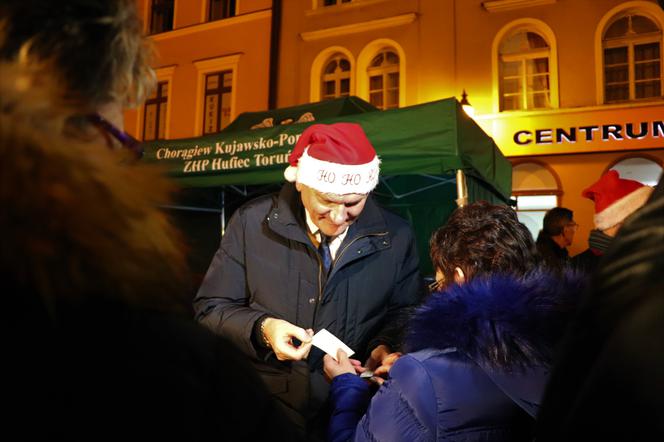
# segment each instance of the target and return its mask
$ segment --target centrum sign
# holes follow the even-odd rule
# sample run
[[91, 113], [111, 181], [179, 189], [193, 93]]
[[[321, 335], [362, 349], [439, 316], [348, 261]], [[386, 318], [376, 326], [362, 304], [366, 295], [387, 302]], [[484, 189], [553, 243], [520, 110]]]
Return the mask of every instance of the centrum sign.
[[548, 129], [524, 130], [520, 130], [515, 133], [513, 137], [513, 142], [518, 145], [523, 146], [533, 143], [540, 145], [556, 143], [575, 143], [579, 141], [591, 142], [598, 138], [605, 142], [612, 140], [620, 141], [625, 139], [630, 140], [636, 140], [651, 136], [657, 138], [664, 136], [664, 121], [643, 122], [638, 123], [638, 129], [635, 131], [635, 124], [628, 123], [623, 126], [622, 124], [605, 124], [600, 126], [594, 125], [577, 127]]
[[572, 153], [660, 148], [664, 147], [664, 106], [592, 108], [565, 110], [555, 110], [537, 113], [501, 114], [490, 119], [486, 117], [478, 119], [479, 124], [493, 136], [503, 153], [507, 156]]

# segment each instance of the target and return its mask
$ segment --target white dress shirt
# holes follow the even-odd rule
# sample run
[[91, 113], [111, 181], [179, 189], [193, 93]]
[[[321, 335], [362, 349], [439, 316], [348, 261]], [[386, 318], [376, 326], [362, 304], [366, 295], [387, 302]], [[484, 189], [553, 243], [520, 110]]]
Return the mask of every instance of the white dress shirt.
[[[348, 229], [343, 232], [335, 237], [328, 240], [329, 244], [330, 253], [333, 260], [335, 259], [337, 252], [345, 237], [347, 233]], [[308, 211], [305, 209], [306, 218], [306, 222], [310, 232], [316, 239], [320, 244], [321, 238], [321, 234], [320, 229], [315, 225]]]

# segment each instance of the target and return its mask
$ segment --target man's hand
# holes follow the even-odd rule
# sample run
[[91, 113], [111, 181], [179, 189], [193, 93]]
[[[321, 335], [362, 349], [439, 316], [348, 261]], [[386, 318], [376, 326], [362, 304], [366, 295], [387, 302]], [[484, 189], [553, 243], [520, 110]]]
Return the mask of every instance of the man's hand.
[[327, 378], [331, 380], [342, 374], [348, 373], [355, 374], [357, 363], [353, 364], [344, 351], [340, 349], [338, 352], [336, 361], [330, 356], [326, 354], [324, 357], [324, 371]]
[[[307, 357], [311, 349], [311, 342], [313, 334], [313, 330], [305, 330], [290, 323], [284, 320], [268, 317], [263, 324], [263, 333], [265, 338], [270, 345], [278, 360], [282, 361], [287, 360], [301, 360]], [[300, 345], [296, 347], [293, 342], [293, 338], [302, 341]]]

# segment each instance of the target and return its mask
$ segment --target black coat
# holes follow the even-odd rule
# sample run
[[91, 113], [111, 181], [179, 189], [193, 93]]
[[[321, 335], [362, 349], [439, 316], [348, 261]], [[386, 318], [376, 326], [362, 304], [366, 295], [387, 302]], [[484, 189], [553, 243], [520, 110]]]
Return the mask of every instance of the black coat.
[[404, 220], [378, 207], [369, 196], [361, 214], [351, 226], [338, 252], [327, 281], [323, 281], [317, 251], [307, 237], [301, 196], [292, 184], [286, 184], [278, 195], [260, 197], [238, 209], [232, 218], [195, 301], [196, 317], [218, 333], [229, 338], [252, 358], [272, 392], [298, 413], [308, 417], [317, 412], [327, 398], [329, 387], [322, 374], [322, 352], [313, 347], [307, 361], [278, 362], [273, 355], [262, 355], [252, 344], [252, 331], [256, 320], [265, 314], [283, 319], [303, 328], [326, 329], [338, 337], [355, 351], [358, 359], [366, 358], [370, 350], [380, 343], [394, 344], [394, 324], [407, 307], [417, 304], [421, 296], [423, 286], [418, 267], [419, 263], [412, 230]]
[[599, 251], [595, 251], [593, 248], [589, 248], [581, 253], [574, 256], [570, 261], [570, 265], [574, 268], [587, 274], [592, 275], [596, 270], [603, 255], [603, 253]]
[[542, 406], [539, 418], [538, 441], [587, 440], [634, 441], [664, 440], [664, 278], [664, 186], [661, 181], [651, 201], [628, 219], [604, 256], [569, 333], [566, 344], [554, 369]]
[[536, 244], [537, 249], [543, 260], [543, 263], [550, 268], [562, 272], [569, 262], [569, 257], [568, 250], [564, 247], [560, 247], [559, 245], [543, 232], [540, 232], [537, 239]]

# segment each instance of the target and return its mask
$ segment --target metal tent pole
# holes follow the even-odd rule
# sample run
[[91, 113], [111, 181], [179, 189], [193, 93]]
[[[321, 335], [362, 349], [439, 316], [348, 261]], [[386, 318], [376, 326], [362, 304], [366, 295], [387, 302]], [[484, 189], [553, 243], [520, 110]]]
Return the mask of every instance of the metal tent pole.
[[461, 169], [457, 169], [456, 174], [457, 196], [456, 202], [458, 207], [462, 207], [468, 204], [468, 192], [466, 182], [466, 178], [464, 173]]
[[225, 217], [225, 188], [222, 188], [221, 193], [221, 234], [222, 238], [225, 233], [226, 224]]

